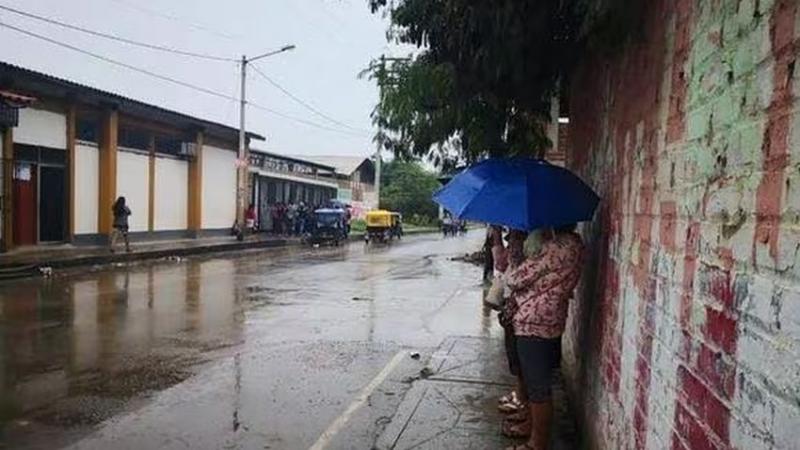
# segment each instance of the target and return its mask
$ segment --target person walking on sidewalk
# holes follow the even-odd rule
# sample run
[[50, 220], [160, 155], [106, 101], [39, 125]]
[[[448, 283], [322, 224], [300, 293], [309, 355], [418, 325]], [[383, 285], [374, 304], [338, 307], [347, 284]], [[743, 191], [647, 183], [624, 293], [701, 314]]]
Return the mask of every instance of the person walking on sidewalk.
[[129, 231], [129, 217], [132, 213], [126, 204], [126, 199], [124, 196], [120, 196], [116, 201], [112, 207], [113, 217], [113, 226], [110, 237], [110, 251], [114, 254], [116, 241], [121, 237], [124, 239], [126, 252], [131, 252], [128, 233]]
[[513, 450], [548, 450], [553, 415], [552, 386], [555, 374], [560, 366], [561, 352], [561, 337], [565, 329], [569, 302], [581, 275], [583, 254], [583, 242], [575, 230], [575, 224], [543, 231], [540, 251], [528, 258], [508, 274], [506, 281], [512, 293], [511, 324], [515, 335], [517, 354], [528, 407], [527, 420], [519, 423], [506, 422], [503, 427], [504, 434], [519, 438], [531, 434], [526, 444], [512, 447]]

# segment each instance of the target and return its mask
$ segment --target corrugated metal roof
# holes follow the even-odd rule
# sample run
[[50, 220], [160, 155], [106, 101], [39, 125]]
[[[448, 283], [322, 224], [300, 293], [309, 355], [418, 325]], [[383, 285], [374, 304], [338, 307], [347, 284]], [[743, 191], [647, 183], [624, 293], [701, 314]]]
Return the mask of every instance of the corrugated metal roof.
[[[96, 88], [4, 62], [0, 62], [0, 87], [11, 88], [15, 91], [37, 96], [47, 96], [63, 99], [71, 99], [91, 105], [103, 107], [114, 107], [121, 112], [134, 117], [174, 124], [182, 128], [201, 128], [214, 137], [225, 139], [238, 139], [238, 129], [219, 123], [195, 117]], [[265, 140], [264, 136], [248, 132], [250, 139]]]
[[342, 175], [349, 176], [353, 174], [365, 161], [373, 164], [370, 158], [358, 156], [340, 156], [326, 155], [322, 156], [314, 155], [310, 156], [294, 156], [292, 157], [302, 158], [324, 165], [330, 166], [335, 168], [337, 173]]
[[272, 157], [292, 162], [296, 162], [301, 164], [305, 164], [311, 166], [331, 172], [335, 171], [335, 167], [319, 163], [319, 162], [306, 159], [296, 156], [289, 156], [267, 151], [259, 149], [251, 148], [250, 151], [252, 153], [258, 153], [266, 155]]

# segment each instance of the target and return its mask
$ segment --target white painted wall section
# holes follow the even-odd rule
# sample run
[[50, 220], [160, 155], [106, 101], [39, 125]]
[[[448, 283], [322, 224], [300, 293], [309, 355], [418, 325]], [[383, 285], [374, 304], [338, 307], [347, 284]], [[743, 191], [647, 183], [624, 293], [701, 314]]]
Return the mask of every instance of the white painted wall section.
[[[118, 151], [117, 182], [117, 195], [126, 197], [127, 204], [132, 212], [129, 222], [131, 232], [148, 231], [149, 189], [149, 156], [123, 151]], [[113, 205], [100, 205], [100, 207], [111, 208]]]
[[230, 228], [236, 220], [236, 203], [237, 185], [236, 152], [232, 150], [227, 150], [211, 146], [204, 146], [203, 150], [202, 171], [202, 229], [219, 229]]
[[32, 108], [28, 107], [19, 109], [19, 126], [14, 129], [14, 142], [22, 144], [34, 145], [60, 149], [66, 149], [67, 144], [66, 139], [67, 118], [65, 114]]
[[187, 226], [188, 188], [188, 161], [165, 158], [156, 158], [155, 175], [155, 218], [154, 223], [156, 231], [165, 230], [185, 230]]
[[75, 150], [75, 189], [74, 196], [75, 208], [74, 229], [76, 234], [94, 234], [98, 232], [98, 200], [99, 178], [99, 151], [97, 146], [82, 144], [77, 144]]

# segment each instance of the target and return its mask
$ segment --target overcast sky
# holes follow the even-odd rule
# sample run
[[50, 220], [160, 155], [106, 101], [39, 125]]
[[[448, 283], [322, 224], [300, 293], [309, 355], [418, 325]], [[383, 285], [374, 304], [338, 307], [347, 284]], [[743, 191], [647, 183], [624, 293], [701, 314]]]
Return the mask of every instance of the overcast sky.
[[[254, 109], [248, 109], [248, 129], [269, 137], [258, 147], [286, 154], [326, 154], [366, 156], [374, 151], [369, 115], [377, 100], [377, 89], [372, 81], [357, 77], [372, 59], [384, 53], [398, 54], [400, 50], [387, 47], [385, 38], [386, 20], [370, 13], [364, 0], [1, 0], [0, 4], [87, 28], [128, 38], [191, 51], [239, 58], [243, 53], [252, 56], [289, 44], [298, 46], [294, 51], [277, 55], [256, 63], [262, 71], [293, 94], [350, 129], [326, 120], [305, 109], [251, 71], [248, 78], [248, 99], [285, 114], [344, 132], [329, 131]], [[0, 58], [5, 61], [214, 121], [238, 127], [238, 106], [236, 102], [197, 92], [99, 61], [85, 55], [0, 27], [0, 39], [3, 43]], [[200, 60], [133, 47], [78, 33], [0, 10], [0, 21], [133, 65], [238, 98], [238, 67], [237, 63]]]

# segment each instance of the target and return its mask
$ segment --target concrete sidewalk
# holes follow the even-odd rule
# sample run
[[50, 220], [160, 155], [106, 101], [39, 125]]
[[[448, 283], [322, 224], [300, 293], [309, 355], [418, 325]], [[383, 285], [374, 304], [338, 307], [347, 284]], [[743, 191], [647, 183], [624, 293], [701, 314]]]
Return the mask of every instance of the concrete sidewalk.
[[[69, 244], [47, 245], [19, 248], [7, 253], [0, 254], [0, 280], [39, 275], [43, 268], [57, 269], [86, 266], [160, 259], [170, 257], [184, 257], [194, 255], [223, 252], [282, 247], [300, 245], [304, 242], [298, 237], [288, 237], [262, 233], [247, 237], [242, 243], [233, 236], [209, 238], [132, 242], [131, 247], [132, 251], [128, 254], [119, 246], [117, 252], [112, 254], [106, 246], [78, 246]], [[414, 228], [405, 232], [406, 236], [438, 232], [438, 229]], [[350, 234], [350, 240], [355, 241], [363, 240], [364, 233], [355, 232]]]
[[131, 242], [131, 253], [126, 253], [122, 247], [118, 246], [117, 252], [112, 254], [106, 246], [77, 246], [69, 244], [36, 246], [17, 249], [0, 255], [0, 272], [7, 274], [22, 273], [27, 271], [36, 273], [40, 267], [60, 268], [164, 258], [171, 256], [185, 256], [197, 254], [245, 249], [277, 247], [301, 243], [298, 238], [287, 238], [268, 235], [249, 236], [243, 243], [238, 241], [232, 236], [227, 237], [137, 242]]
[[[446, 340], [431, 358], [425, 373], [408, 391], [396, 413], [376, 442], [375, 448], [401, 450], [412, 449], [503, 449], [517, 442], [502, 436], [500, 430], [503, 417], [497, 410], [497, 399], [510, 390], [513, 380], [508, 374], [502, 342], [496, 339], [460, 337]], [[578, 448], [578, 441], [573, 420], [564, 394], [559, 383], [556, 387], [556, 415], [551, 450], [568, 450]]]

